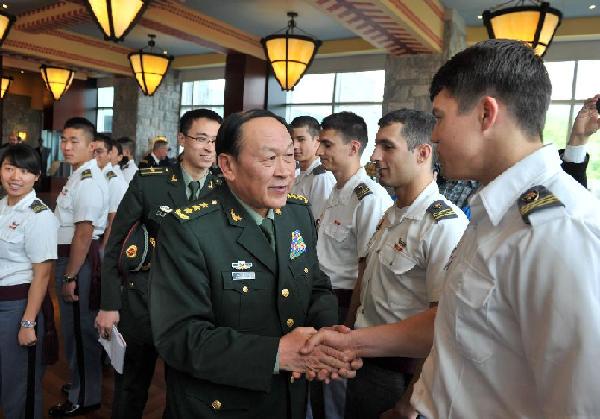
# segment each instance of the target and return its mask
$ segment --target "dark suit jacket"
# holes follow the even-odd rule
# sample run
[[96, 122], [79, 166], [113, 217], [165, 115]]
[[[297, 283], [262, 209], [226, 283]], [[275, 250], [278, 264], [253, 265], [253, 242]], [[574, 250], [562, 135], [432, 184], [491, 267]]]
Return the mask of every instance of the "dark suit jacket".
[[169, 158], [166, 158], [158, 162], [157, 164], [151, 154], [147, 154], [147, 155], [143, 157], [140, 161], [138, 165], [138, 168], [160, 167], [170, 167], [174, 165]]
[[[138, 221], [146, 225], [150, 238], [157, 240], [160, 225], [168, 213], [159, 207], [174, 209], [188, 203], [186, 189], [181, 172], [181, 167], [178, 165], [172, 168], [140, 169], [132, 180], [119, 206], [113, 222], [102, 265], [101, 310], [121, 310], [120, 330], [128, 336], [133, 336], [147, 343], [152, 343], [147, 305], [148, 281], [148, 271], [129, 272], [125, 283], [119, 272], [118, 263], [123, 243], [131, 227]], [[202, 189], [199, 193], [199, 198], [217, 186], [217, 179], [209, 173]], [[124, 286], [122, 293], [121, 288], [122, 282]]]
[[335, 324], [337, 320], [337, 305], [328, 277], [320, 271], [316, 251], [316, 232], [310, 208], [302, 199], [289, 198], [286, 206], [275, 212], [276, 255], [271, 249], [263, 233], [229, 191], [228, 185], [223, 185], [192, 206], [179, 209], [165, 220], [160, 233], [150, 281], [150, 311], [153, 335], [158, 352], [168, 365], [167, 382], [168, 418], [218, 418], [304, 419], [306, 402], [306, 383], [304, 379], [291, 382], [289, 373], [273, 374], [280, 337], [300, 326], [320, 327]]
[[[587, 177], [586, 172], [590, 157], [587, 153], [585, 159], [583, 163], [578, 163], [568, 162], [562, 161], [561, 166], [565, 172], [570, 175], [583, 186], [587, 189]], [[560, 149], [559, 152], [561, 159], [565, 149]]]

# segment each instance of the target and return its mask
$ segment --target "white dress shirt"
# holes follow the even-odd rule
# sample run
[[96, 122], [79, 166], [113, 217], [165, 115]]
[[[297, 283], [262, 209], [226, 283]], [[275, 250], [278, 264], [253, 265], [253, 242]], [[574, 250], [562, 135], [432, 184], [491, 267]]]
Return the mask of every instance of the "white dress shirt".
[[317, 157], [305, 171], [300, 171], [297, 175], [291, 190], [292, 193], [306, 196], [309, 200], [314, 218], [318, 219], [322, 213], [326, 202], [336, 182], [335, 178], [330, 171], [326, 171], [321, 166], [320, 159]]
[[[104, 231], [106, 225], [109, 203], [107, 182], [100, 170], [95, 159], [92, 159], [82, 165], [70, 175], [66, 184], [63, 188], [57, 199], [55, 214], [59, 222], [58, 239], [58, 244], [71, 244], [74, 232], [75, 222], [90, 221], [94, 227], [93, 239], [97, 239]], [[84, 174], [87, 170], [91, 172], [91, 177]]]
[[6, 197], [0, 200], [0, 286], [10, 286], [31, 283], [33, 276], [32, 264], [57, 259], [57, 235], [58, 223], [50, 210], [37, 197], [33, 190], [13, 206], [9, 206]]
[[122, 170], [124, 178], [128, 185], [133, 178], [138, 169], [138, 168], [134, 160], [130, 159], [124, 166]]
[[[387, 210], [381, 223], [371, 242], [362, 281], [361, 294], [361, 305], [358, 309], [355, 326], [356, 328], [392, 323], [405, 319], [428, 309], [431, 303], [438, 302], [445, 274], [443, 269], [467, 226], [468, 220], [461, 210], [440, 194], [436, 182], [431, 182], [408, 207], [400, 208], [394, 205]], [[455, 218], [442, 219], [436, 222], [427, 209], [438, 201], [443, 201], [455, 212]]]
[[125, 181], [122, 176], [119, 175], [117, 170], [109, 163], [102, 169], [102, 173], [104, 176], [108, 186], [109, 206], [108, 213], [116, 213], [118, 206], [122, 199], [127, 189], [128, 185]]
[[[369, 241], [374, 233], [377, 225], [387, 208], [391, 206], [393, 202], [386, 190], [368, 176], [362, 166], [346, 183], [342, 188], [334, 187], [327, 201], [319, 223], [317, 251], [321, 269], [328, 275], [334, 289], [353, 289], [358, 275], [358, 259], [366, 256]], [[370, 189], [370, 193], [360, 199], [355, 190], [361, 183], [366, 185]]]
[[[545, 146], [508, 169], [477, 193], [471, 200], [472, 219], [449, 263], [446, 280], [435, 320], [434, 344], [411, 400], [416, 409], [428, 418], [600, 418], [600, 373], [597, 367], [600, 340], [600, 202], [561, 169], [555, 146]], [[529, 215], [527, 224], [521, 216], [517, 202], [525, 191], [536, 185], [543, 185], [565, 205], [541, 209]]]

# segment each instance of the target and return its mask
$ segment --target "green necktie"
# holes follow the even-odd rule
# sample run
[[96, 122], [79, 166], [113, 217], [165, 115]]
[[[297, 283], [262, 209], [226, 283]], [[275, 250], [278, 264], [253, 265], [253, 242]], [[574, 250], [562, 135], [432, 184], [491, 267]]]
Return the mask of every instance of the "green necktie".
[[274, 226], [273, 221], [269, 218], [264, 218], [262, 222], [259, 227], [263, 232], [272, 250], [275, 251], [275, 241]]
[[189, 196], [188, 200], [191, 201], [195, 200], [198, 192], [200, 189], [200, 182], [198, 181], [190, 181], [188, 185], [189, 188], [191, 192]]

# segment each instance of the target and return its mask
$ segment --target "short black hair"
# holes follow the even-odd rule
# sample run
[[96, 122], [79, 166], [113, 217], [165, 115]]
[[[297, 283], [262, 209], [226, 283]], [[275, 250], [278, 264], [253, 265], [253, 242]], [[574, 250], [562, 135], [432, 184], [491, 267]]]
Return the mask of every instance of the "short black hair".
[[130, 153], [130, 154], [134, 155], [135, 153], [135, 141], [132, 139], [128, 137], [122, 137], [118, 139], [117, 138], [117, 143], [121, 145], [123, 149], [128, 149]]
[[344, 112], [334, 113], [324, 118], [321, 123], [321, 130], [334, 130], [340, 133], [346, 143], [347, 143], [356, 138], [361, 144], [360, 152], [361, 156], [368, 142], [367, 126], [363, 118], [353, 112], [343, 111]]
[[290, 125], [293, 128], [300, 128], [307, 127], [309, 134], [313, 137], [318, 136], [320, 131], [321, 127], [317, 119], [311, 116], [303, 115], [305, 116], [299, 116], [293, 119]]
[[106, 134], [102, 134], [98, 133], [96, 136], [93, 141], [96, 142], [103, 142], [106, 148], [107, 152], [110, 152], [112, 149], [114, 144], [112, 138]]
[[196, 109], [188, 111], [183, 114], [180, 119], [179, 126], [179, 132], [186, 134], [188, 133], [194, 121], [194, 120], [202, 118], [208, 119], [216, 122], [220, 124], [223, 124], [223, 119], [220, 115], [210, 109]]
[[121, 144], [117, 141], [113, 139], [111, 139], [112, 145], [115, 149], [116, 148], [118, 156], [123, 154], [123, 148]]
[[41, 175], [41, 162], [39, 153], [30, 146], [24, 143], [15, 144], [7, 146], [0, 156], [0, 167], [5, 161], [18, 168], [23, 169], [37, 176]]
[[546, 69], [541, 58], [535, 54], [533, 49], [519, 41], [493, 39], [478, 43], [456, 54], [440, 68], [433, 78], [430, 89], [431, 101], [444, 89], [457, 100], [460, 112], [468, 112], [483, 95], [495, 96], [505, 104], [520, 128], [529, 136], [541, 138], [551, 97], [552, 86]]
[[69, 128], [80, 129], [87, 133], [87, 138], [88, 136], [90, 142], [96, 138], [96, 129], [94, 125], [87, 118], [81, 117], [72, 117], [66, 121], [64, 125], [63, 130]]
[[409, 150], [414, 150], [415, 147], [421, 144], [428, 144], [432, 145], [431, 136], [435, 123], [435, 119], [431, 113], [422, 111], [403, 108], [398, 110], [392, 111], [383, 116], [378, 122], [379, 128], [384, 128], [394, 123], [399, 123], [403, 124], [401, 131], [401, 135], [403, 136], [407, 143]]
[[263, 117], [269, 117], [279, 121], [290, 133], [290, 128], [284, 118], [277, 115], [270, 111], [262, 109], [255, 109], [242, 112], [234, 113], [226, 117], [218, 132], [216, 143], [216, 154], [226, 153], [231, 155], [237, 159], [240, 151], [241, 133], [243, 125], [252, 119]]

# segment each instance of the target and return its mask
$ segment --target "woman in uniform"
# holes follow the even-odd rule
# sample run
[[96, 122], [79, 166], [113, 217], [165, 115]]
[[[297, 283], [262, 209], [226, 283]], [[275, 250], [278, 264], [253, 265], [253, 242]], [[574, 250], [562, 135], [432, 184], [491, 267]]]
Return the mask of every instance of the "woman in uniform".
[[53, 262], [57, 256], [57, 222], [53, 214], [43, 202], [37, 198], [33, 187], [41, 172], [39, 156], [29, 145], [20, 144], [7, 147], [0, 158], [0, 180], [6, 196], [0, 200], [0, 398], [1, 408], [6, 419], [42, 417], [42, 341], [44, 337], [44, 318], [40, 311], [46, 295]]

